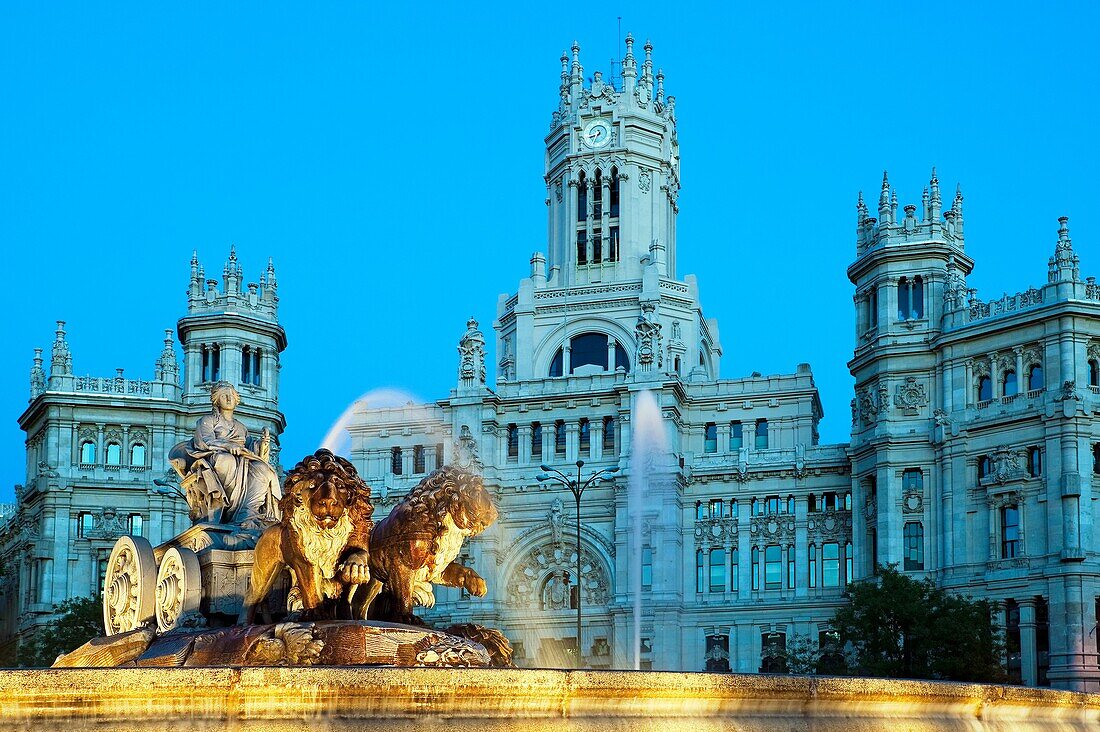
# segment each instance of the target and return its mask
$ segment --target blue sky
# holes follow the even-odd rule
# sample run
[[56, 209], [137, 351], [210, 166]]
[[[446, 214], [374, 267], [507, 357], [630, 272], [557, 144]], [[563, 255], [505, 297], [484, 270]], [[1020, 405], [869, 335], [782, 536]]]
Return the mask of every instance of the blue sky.
[[1100, 237], [1096, 5], [1085, 3], [845, 3], [595, 4], [554, 15], [543, 5], [372, 7], [368, 4], [288, 5], [273, 3], [7, 3], [0, 6], [0, 238], [6, 258], [0, 295], [4, 357], [0, 362], [0, 501], [12, 500], [12, 484], [24, 481], [24, 436], [15, 421], [26, 406], [32, 348], [50, 346], [55, 319], [67, 320], [76, 373], [150, 378], [164, 331], [184, 313], [190, 253], [196, 248], [209, 273], [219, 271], [234, 241], [249, 281], [274, 256], [289, 347], [283, 359], [284, 463], [313, 450], [350, 401], [370, 390], [396, 387], [428, 400], [445, 396], [455, 379], [457, 341], [470, 314], [491, 328], [498, 293], [513, 291], [533, 251], [546, 249], [542, 141], [557, 99], [560, 52], [577, 38], [587, 76], [621, 55], [616, 18], [640, 40], [650, 37], [677, 107], [683, 178], [679, 224], [679, 274], [697, 274], [707, 315], [721, 321], [724, 377], [793, 371], [798, 362], [811, 362], [825, 407], [822, 440], [848, 441], [853, 306], [845, 269], [854, 257], [855, 198], [861, 188], [873, 198], [886, 167], [903, 204], [917, 202], [934, 164], [948, 192], [963, 182], [968, 252], [978, 263], [970, 282], [986, 300], [1043, 282], [1060, 215], [1067, 215], [1084, 274], [1100, 274]]

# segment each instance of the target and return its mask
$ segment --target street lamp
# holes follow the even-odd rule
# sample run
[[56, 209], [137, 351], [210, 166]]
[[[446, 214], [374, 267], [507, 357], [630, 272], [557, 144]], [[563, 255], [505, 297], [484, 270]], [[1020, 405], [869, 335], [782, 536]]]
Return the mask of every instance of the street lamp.
[[575, 480], [556, 469], [544, 464], [539, 467], [545, 472], [536, 476], [536, 480], [540, 482], [550, 481], [558, 483], [569, 489], [575, 497], [577, 530], [576, 537], [577, 569], [577, 599], [576, 603], [577, 617], [577, 667], [581, 668], [583, 658], [581, 636], [582, 631], [581, 620], [582, 570], [581, 548], [580, 509], [581, 498], [585, 490], [602, 477], [620, 471], [618, 466], [601, 469], [582, 482], [581, 477], [581, 468], [585, 465], [583, 460], [576, 461], [577, 475]]

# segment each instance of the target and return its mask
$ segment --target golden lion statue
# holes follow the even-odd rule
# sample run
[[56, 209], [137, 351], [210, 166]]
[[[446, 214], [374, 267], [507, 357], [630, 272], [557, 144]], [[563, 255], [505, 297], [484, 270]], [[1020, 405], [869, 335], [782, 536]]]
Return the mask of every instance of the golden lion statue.
[[376, 524], [370, 536], [370, 583], [363, 598], [361, 589], [350, 591], [353, 617], [408, 623], [419, 623], [412, 613], [414, 605], [434, 607], [433, 583], [463, 588], [480, 598], [487, 593], [486, 583], [474, 570], [455, 562], [464, 540], [482, 532], [497, 519], [497, 510], [490, 494], [484, 487], [479, 476], [461, 469], [444, 466], [423, 479], [387, 516]]
[[321, 448], [314, 455], [304, 458], [288, 475], [280, 505], [282, 516], [280, 523], [265, 530], [255, 546], [253, 570], [241, 614], [242, 622], [252, 623], [259, 603], [265, 598], [284, 568], [292, 570], [301, 594], [304, 619], [335, 618], [337, 605], [350, 587], [369, 582], [371, 574], [369, 559], [373, 509], [370, 488], [358, 475], [351, 462]]

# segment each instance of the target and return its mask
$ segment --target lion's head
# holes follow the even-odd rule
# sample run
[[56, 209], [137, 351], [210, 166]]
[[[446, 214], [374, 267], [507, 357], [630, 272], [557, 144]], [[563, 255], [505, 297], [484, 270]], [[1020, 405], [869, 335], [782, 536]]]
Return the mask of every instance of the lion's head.
[[470, 537], [483, 531], [497, 520], [497, 510], [491, 495], [484, 487], [480, 476], [465, 470], [449, 466], [443, 466], [422, 480], [410, 493], [407, 499], [410, 509], [416, 514], [434, 519], [438, 531], [442, 532], [445, 517], [449, 514], [455, 525]]
[[369, 486], [359, 477], [353, 465], [346, 459], [335, 455], [326, 449], [318, 449], [316, 453], [301, 460], [288, 475], [280, 505], [285, 520], [300, 513], [300, 508], [307, 508], [317, 526], [323, 529], [329, 529], [335, 526], [347, 512], [354, 510], [356, 521], [369, 520], [374, 510]]

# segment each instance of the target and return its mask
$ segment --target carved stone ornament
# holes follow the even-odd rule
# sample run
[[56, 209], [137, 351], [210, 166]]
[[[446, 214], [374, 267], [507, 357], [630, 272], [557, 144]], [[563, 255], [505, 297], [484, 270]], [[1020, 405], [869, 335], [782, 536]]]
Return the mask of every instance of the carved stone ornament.
[[923, 496], [918, 492], [911, 491], [905, 493], [902, 500], [903, 513], [914, 514], [918, 514], [923, 512], [924, 504]]
[[116, 543], [109, 558], [104, 583], [105, 588], [103, 608], [106, 635], [128, 632], [152, 624], [154, 617], [154, 598], [156, 578], [156, 565], [151, 544], [143, 537], [123, 536]]
[[1027, 479], [1028, 474], [1025, 468], [1026, 459], [1023, 452], [1002, 446], [998, 448], [991, 454], [992, 470], [981, 482], [985, 484], [994, 483], [1004, 484], [1013, 481]]
[[760, 541], [793, 541], [795, 536], [795, 523], [793, 515], [769, 515], [752, 517], [750, 525], [750, 532], [754, 539]]
[[644, 168], [639, 175], [639, 190], [643, 193], [650, 193], [652, 182], [651, 173]]
[[485, 383], [486, 374], [485, 367], [485, 338], [478, 328], [478, 322], [471, 317], [467, 323], [467, 330], [460, 340], [458, 350], [460, 356], [459, 381], [461, 386], [473, 386]]
[[883, 385], [873, 383], [857, 390], [858, 414], [860, 422], [865, 426], [875, 423], [878, 414], [886, 412], [889, 404], [887, 388]]
[[919, 382], [915, 377], [906, 377], [905, 381], [895, 386], [894, 405], [908, 415], [917, 415], [919, 408], [928, 404], [928, 397], [924, 384]]
[[649, 371], [663, 366], [663, 355], [661, 345], [661, 324], [655, 321], [655, 306], [651, 303], [645, 303], [642, 307], [642, 313], [639, 317], [635, 330], [637, 345], [637, 361], [640, 371]]
[[706, 518], [695, 522], [694, 536], [697, 548], [709, 546], [723, 546], [732, 541], [732, 546], [736, 547], [738, 534], [738, 523], [736, 518], [730, 517]]
[[[513, 571], [508, 583], [506, 601], [509, 606], [519, 608], [564, 609], [569, 606], [567, 576], [571, 585], [576, 585], [575, 576], [577, 564], [576, 548], [565, 544], [546, 542], [529, 550]], [[582, 602], [589, 607], [605, 604], [608, 600], [610, 589], [609, 577], [604, 568], [602, 559], [586, 547], [582, 547], [581, 564], [583, 593]]]

